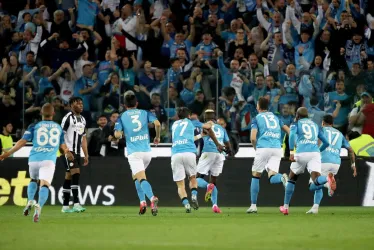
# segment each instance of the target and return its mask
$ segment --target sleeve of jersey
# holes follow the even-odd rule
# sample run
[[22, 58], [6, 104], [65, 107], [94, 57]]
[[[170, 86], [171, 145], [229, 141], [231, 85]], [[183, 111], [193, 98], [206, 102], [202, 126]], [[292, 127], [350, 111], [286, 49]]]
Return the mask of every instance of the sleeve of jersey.
[[257, 130], [258, 129], [257, 120], [255, 119], [253, 119], [251, 123], [251, 129], [256, 129]]
[[224, 138], [223, 139], [224, 143], [229, 142], [229, 138], [226, 130], [224, 129], [223, 128], [224, 132]]
[[347, 149], [351, 147], [349, 143], [346, 139], [346, 138], [343, 137], [342, 147]]
[[284, 125], [284, 124], [282, 120], [278, 118], [280, 127], [281, 129]]
[[64, 134], [61, 129], [60, 141], [60, 145], [64, 144], [65, 142], [64, 138]]
[[25, 132], [22, 138], [23, 139], [27, 141], [32, 141], [33, 139], [33, 137], [35, 126], [34, 124], [31, 124]]
[[192, 123], [194, 127], [200, 128], [200, 130], [203, 126], [203, 123], [202, 123], [198, 120], [191, 120]]
[[61, 125], [63, 132], [67, 132], [68, 129], [70, 124], [70, 115], [66, 115], [63, 119]]
[[295, 124], [292, 124], [290, 128], [289, 141], [289, 147], [291, 151], [293, 151], [295, 147], [295, 142], [297, 134], [297, 123], [293, 123]]
[[329, 144], [325, 136], [324, 135], [322, 130], [320, 129], [318, 134], [318, 138], [321, 140], [322, 144], [322, 146], [320, 148], [320, 152], [324, 151], [328, 146], [329, 148]]
[[117, 131], [123, 131], [123, 129], [122, 122], [120, 118], [118, 118], [115, 124], [114, 130]]
[[148, 119], [149, 122], [152, 123], [157, 120], [157, 118], [153, 113], [148, 111], [147, 113]]

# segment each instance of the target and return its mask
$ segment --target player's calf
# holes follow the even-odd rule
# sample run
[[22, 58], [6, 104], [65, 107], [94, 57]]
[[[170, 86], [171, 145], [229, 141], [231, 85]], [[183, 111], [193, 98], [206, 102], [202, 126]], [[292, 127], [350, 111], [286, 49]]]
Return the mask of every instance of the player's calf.
[[44, 180], [40, 180], [40, 184], [39, 197], [38, 203], [34, 205], [35, 210], [33, 218], [34, 223], [35, 222], [39, 222], [42, 208], [48, 199], [49, 193], [49, 187], [50, 185], [48, 181]]
[[257, 200], [260, 187], [259, 182], [260, 182], [261, 174], [261, 173], [253, 171], [252, 174], [251, 185], [250, 189], [251, 201], [251, 205], [249, 209], [248, 208], [247, 213], [257, 213]]
[[198, 185], [196, 178], [196, 176], [190, 176], [190, 179], [189, 186], [191, 190], [191, 203], [192, 207], [194, 210], [198, 210], [199, 206], [197, 197], [198, 193], [197, 189]]

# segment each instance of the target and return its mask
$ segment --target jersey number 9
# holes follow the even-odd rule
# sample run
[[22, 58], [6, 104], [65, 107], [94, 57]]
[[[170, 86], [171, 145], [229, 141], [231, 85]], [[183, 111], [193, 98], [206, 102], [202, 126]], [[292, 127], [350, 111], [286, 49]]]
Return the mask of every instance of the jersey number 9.
[[[302, 124], [302, 130], [305, 138], [309, 140], [313, 138], [316, 138], [317, 136], [317, 130], [316, 126], [312, 124], [313, 125], [306, 124]], [[314, 131], [314, 135], [313, 133]]]

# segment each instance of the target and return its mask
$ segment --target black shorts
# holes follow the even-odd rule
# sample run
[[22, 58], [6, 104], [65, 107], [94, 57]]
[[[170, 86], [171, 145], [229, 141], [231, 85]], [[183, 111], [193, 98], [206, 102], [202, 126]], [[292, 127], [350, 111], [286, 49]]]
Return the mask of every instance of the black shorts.
[[70, 172], [70, 170], [76, 168], [80, 168], [81, 166], [81, 159], [80, 154], [78, 157], [74, 152], [70, 152], [73, 154], [74, 158], [74, 160], [73, 161], [69, 161], [66, 156], [62, 156], [65, 158], [65, 166], [66, 172]]

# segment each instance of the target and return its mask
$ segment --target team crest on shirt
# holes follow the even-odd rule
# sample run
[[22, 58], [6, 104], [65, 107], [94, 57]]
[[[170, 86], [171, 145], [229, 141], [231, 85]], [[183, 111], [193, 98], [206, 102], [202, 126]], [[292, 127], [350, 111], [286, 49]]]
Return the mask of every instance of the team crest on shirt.
[[78, 124], [80, 123], [76, 124], [75, 124], [72, 126], [75, 131], [80, 135], [82, 135], [84, 132], [85, 127], [84, 124]]

